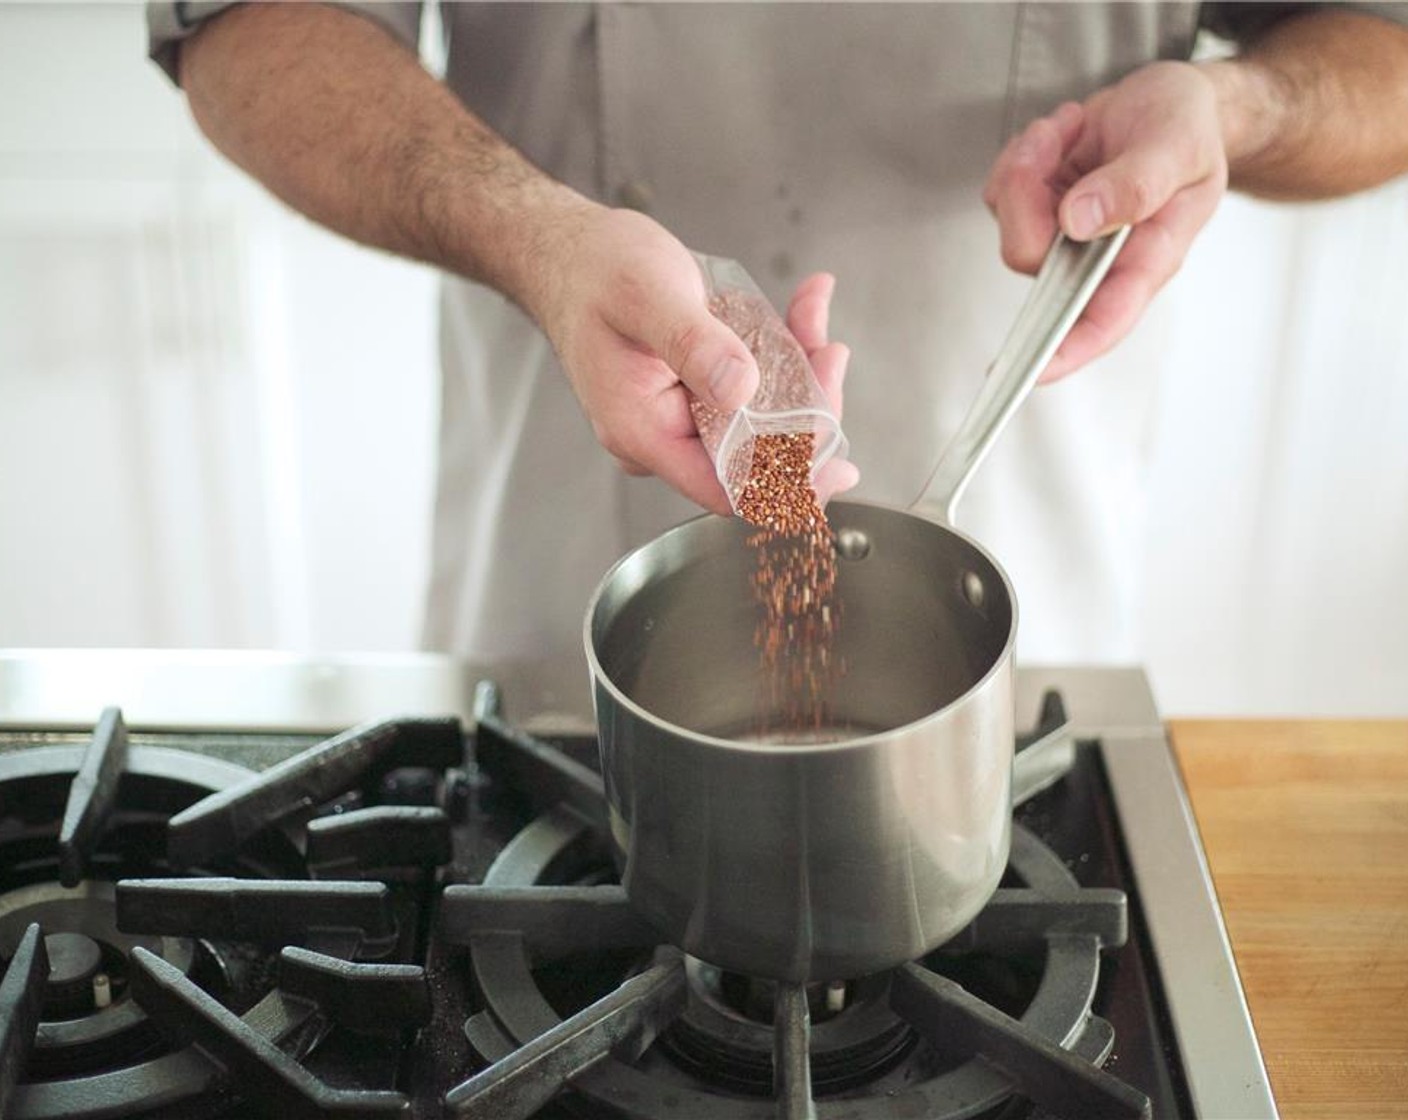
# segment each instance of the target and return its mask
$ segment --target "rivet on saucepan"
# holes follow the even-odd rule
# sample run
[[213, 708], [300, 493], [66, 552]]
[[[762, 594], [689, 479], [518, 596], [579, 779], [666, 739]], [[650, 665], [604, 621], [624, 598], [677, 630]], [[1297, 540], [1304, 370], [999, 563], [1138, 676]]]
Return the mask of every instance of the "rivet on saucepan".
[[835, 545], [838, 555], [844, 559], [856, 561], [863, 559], [869, 554], [871, 547], [870, 539], [863, 531], [852, 528], [843, 528], [838, 531], [835, 538]]
[[963, 574], [962, 581], [963, 594], [971, 606], [976, 609], [981, 609], [985, 600], [985, 588], [979, 576], [970, 571]]

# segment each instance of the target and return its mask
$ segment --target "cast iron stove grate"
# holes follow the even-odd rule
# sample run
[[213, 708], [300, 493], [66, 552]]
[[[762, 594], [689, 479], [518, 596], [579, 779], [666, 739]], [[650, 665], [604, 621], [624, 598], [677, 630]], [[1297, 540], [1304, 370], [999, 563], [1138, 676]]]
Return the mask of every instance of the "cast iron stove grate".
[[[1149, 1098], [1100, 1068], [1113, 1047], [1111, 1026], [1091, 1011], [1102, 949], [1125, 943], [1127, 902], [1121, 891], [1082, 888], [1060, 859], [1019, 823], [1014, 829], [1009, 877], [980, 916], [938, 953], [863, 982], [807, 988], [729, 978], [665, 945], [631, 909], [620, 886], [553, 880], [601, 877], [605, 806], [599, 774], [508, 726], [500, 719], [496, 689], [480, 686], [476, 743], [478, 764], [534, 799], [543, 812], [504, 849], [481, 884], [448, 886], [442, 898], [437, 934], [442, 943], [465, 946], [484, 1008], [469, 1017], [464, 1031], [486, 1067], [451, 1090], [444, 1099], [450, 1114], [511, 1120], [533, 1116], [564, 1092], [615, 1117], [667, 1120], [865, 1119], [900, 1116], [940, 1119], [988, 1115], [1018, 1097], [1060, 1117], [1147, 1117]], [[1014, 1017], [978, 998], [944, 974], [968, 956], [1035, 951], [1042, 961], [1033, 995]], [[1015, 797], [1028, 798], [1060, 778], [1075, 756], [1059, 697], [1049, 696], [1037, 731], [1021, 744]], [[636, 957], [619, 985], [564, 1017], [547, 990], [556, 963]], [[725, 996], [730, 982], [745, 992], [763, 989], [764, 1016], [745, 1014]], [[680, 1068], [708, 1080], [676, 1076]], [[828, 1015], [813, 1025], [818, 1006]]]
[[391, 801], [406, 775], [434, 777], [464, 761], [464, 738], [457, 720], [401, 721], [354, 729], [259, 774], [203, 756], [151, 746], [132, 746], [118, 710], [108, 710], [86, 748], [39, 747], [0, 756], [0, 950], [9, 961], [0, 988], [0, 1116], [16, 1120], [158, 1116], [168, 1118], [250, 1115], [305, 1117], [406, 1115], [408, 1099], [396, 1088], [403, 1040], [430, 1019], [430, 994], [419, 956], [438, 866], [449, 858], [449, 820], [438, 806], [365, 803], [368, 789]]
[[[0, 755], [0, 952], [8, 962], [0, 989], [0, 1115], [17, 1118], [414, 1116], [695, 1118], [1032, 1116], [1028, 1099], [1063, 1117], [1146, 1116], [1146, 1098], [1101, 1070], [1113, 1036], [1103, 1015], [1131, 1022], [1123, 995], [1098, 1016], [1091, 999], [1110, 984], [1100, 953], [1126, 940], [1126, 901], [1121, 891], [1083, 889], [1055, 852], [1017, 823], [1009, 875], [986, 911], [938, 953], [883, 976], [802, 991], [731, 976], [656, 942], [611, 880], [601, 787], [586, 741], [549, 746], [503, 724], [493, 686], [483, 687], [472, 753], [456, 720], [401, 720], [357, 728], [299, 752], [259, 774], [185, 750], [130, 743], [117, 711], [106, 712], [87, 747], [43, 746]], [[1018, 758], [1019, 799], [1059, 780], [1076, 753], [1054, 696]], [[1115, 973], [1118, 986], [1140, 975], [1139, 957]], [[1069, 776], [1033, 806], [1073, 788]], [[253, 735], [230, 750], [257, 753]]]

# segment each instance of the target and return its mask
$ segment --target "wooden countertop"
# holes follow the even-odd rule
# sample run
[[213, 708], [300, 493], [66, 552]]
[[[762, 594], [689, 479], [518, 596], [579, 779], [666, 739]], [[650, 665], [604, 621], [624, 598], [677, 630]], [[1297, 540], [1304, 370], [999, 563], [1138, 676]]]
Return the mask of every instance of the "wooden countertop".
[[1408, 1117], [1408, 721], [1178, 721], [1170, 723], [1171, 738], [1186, 780], [1276, 1100], [1284, 1120], [1355, 1120]]

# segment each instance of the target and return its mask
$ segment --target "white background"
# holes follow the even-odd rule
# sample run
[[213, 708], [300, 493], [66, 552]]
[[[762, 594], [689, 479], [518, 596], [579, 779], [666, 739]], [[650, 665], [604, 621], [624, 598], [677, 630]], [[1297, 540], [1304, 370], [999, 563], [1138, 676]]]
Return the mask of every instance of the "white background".
[[[188, 646], [333, 651], [414, 649], [427, 564], [435, 421], [434, 277], [426, 270], [348, 245], [286, 212], [213, 155], [190, 122], [181, 98], [145, 58], [141, 9], [123, 6], [0, 5], [0, 646]], [[1140, 644], [1165, 713], [1408, 714], [1408, 184], [1329, 204], [1283, 208], [1229, 198], [1164, 296], [1172, 315], [1150, 492]]]

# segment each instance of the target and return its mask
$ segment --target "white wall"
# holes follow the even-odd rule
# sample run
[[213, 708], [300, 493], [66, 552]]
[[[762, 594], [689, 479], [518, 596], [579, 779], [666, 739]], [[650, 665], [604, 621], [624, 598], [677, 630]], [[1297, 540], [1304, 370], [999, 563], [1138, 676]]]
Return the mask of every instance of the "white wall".
[[[288, 214], [218, 160], [198, 137], [179, 97], [144, 58], [141, 10], [129, 6], [0, 6], [0, 645], [220, 646], [331, 650], [413, 648], [425, 573], [434, 446], [433, 278], [427, 271], [350, 246]], [[1154, 444], [1143, 637], [1166, 712], [1408, 713], [1408, 185], [1325, 206], [1286, 208], [1229, 200], [1166, 295], [1176, 317]]]
[[1316, 205], [1277, 206], [1231, 197], [1224, 204], [1168, 292], [1178, 319], [1165, 369], [1150, 493], [1144, 624], [1146, 656], [1166, 710], [1188, 712], [1408, 713], [1408, 180], [1374, 192]]
[[413, 648], [427, 556], [435, 415], [433, 277], [429, 271], [350, 245], [291, 215], [214, 155], [191, 124], [182, 99], [145, 56], [141, 7], [122, 5], [0, 5], [0, 645], [267, 646], [318, 650]]

